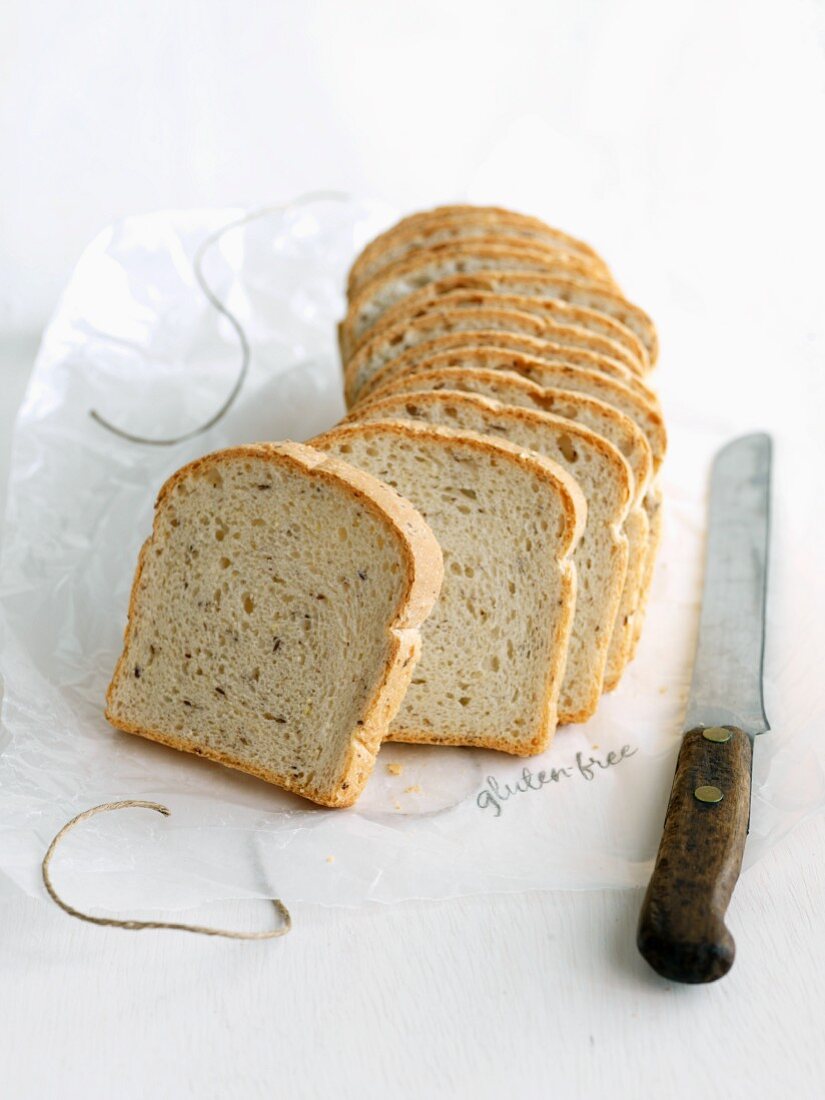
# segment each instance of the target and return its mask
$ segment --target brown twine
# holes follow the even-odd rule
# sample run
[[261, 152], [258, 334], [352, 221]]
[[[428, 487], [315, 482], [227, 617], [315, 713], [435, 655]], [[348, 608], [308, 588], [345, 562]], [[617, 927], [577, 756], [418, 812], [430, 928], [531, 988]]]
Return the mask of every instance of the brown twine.
[[62, 827], [50, 844], [42, 863], [42, 878], [47, 891], [54, 902], [69, 915], [96, 925], [134, 930], [153, 929], [168, 929], [240, 940], [262, 940], [280, 937], [288, 933], [292, 926], [290, 912], [279, 899], [270, 899], [282, 921], [281, 927], [268, 931], [242, 932], [176, 922], [150, 921], [98, 917], [82, 912], [63, 900], [57, 893], [51, 881], [49, 867], [58, 844], [67, 833], [78, 824], [102, 812], [124, 808], [144, 808], [153, 810], [165, 816], [170, 816], [171, 812], [166, 806], [150, 801], [127, 800], [98, 805], [79, 814]]
[[133, 433], [116, 425], [95, 409], [90, 410], [89, 414], [101, 427], [127, 441], [144, 445], [165, 447], [179, 444], [203, 434], [223, 419], [234, 403], [244, 384], [251, 361], [251, 349], [246, 333], [239, 320], [216, 294], [203, 274], [203, 261], [207, 252], [229, 231], [243, 226], [259, 218], [278, 212], [283, 212], [318, 201], [346, 201], [347, 195], [332, 190], [304, 193], [288, 202], [261, 207], [233, 220], [207, 236], [197, 249], [193, 263], [193, 271], [199, 287], [210, 304], [231, 326], [238, 340], [240, 351], [240, 363], [233, 387], [219, 408], [207, 421], [184, 433], [170, 438], [152, 438]]

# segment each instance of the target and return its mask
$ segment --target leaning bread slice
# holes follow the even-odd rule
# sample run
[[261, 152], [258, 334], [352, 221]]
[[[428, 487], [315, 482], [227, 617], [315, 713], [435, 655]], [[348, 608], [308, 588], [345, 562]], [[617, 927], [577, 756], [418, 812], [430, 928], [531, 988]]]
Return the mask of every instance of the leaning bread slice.
[[[601, 694], [609, 645], [627, 574], [628, 544], [623, 528], [632, 500], [632, 474], [624, 457], [604, 438], [570, 420], [522, 407], [507, 406], [477, 395], [455, 391], [429, 392], [387, 398], [359, 409], [362, 421], [390, 418], [435, 423], [510, 441], [553, 460], [577, 480], [587, 501], [587, 527], [574, 553], [578, 585], [576, 607], [565, 675], [559, 699], [559, 721], [582, 722], [595, 712]], [[481, 537], [482, 523], [477, 522], [476, 537]], [[448, 559], [446, 573], [453, 567]]]
[[343, 358], [348, 357], [367, 331], [376, 324], [384, 312], [410, 294], [429, 284], [451, 276], [498, 270], [517, 271], [526, 276], [535, 275], [561, 280], [564, 284], [576, 274], [574, 285], [578, 288], [602, 291], [622, 302], [613, 285], [586, 268], [586, 262], [571, 254], [538, 249], [469, 241], [461, 245], [443, 246], [415, 253], [387, 268], [363, 285], [351, 302], [339, 330], [340, 345]]
[[556, 465], [511, 444], [437, 426], [389, 420], [340, 427], [315, 439], [314, 444], [380, 477], [416, 504], [435, 532], [444, 554], [445, 572], [441, 597], [423, 629], [422, 657], [403, 704], [390, 727], [390, 740], [488, 747], [526, 756], [545, 749], [555, 729], [558, 695], [563, 675], [575, 599], [575, 570], [569, 557], [581, 534], [587, 506], [575, 481]]
[[347, 289], [350, 297], [368, 280], [384, 268], [414, 251], [440, 243], [492, 235], [516, 238], [529, 245], [535, 243], [586, 257], [610, 277], [609, 269], [592, 247], [560, 230], [545, 224], [538, 219], [494, 208], [463, 207], [422, 212], [404, 219], [377, 237], [364, 248], [350, 270]]
[[326, 806], [351, 806], [368, 780], [382, 738], [404, 695], [420, 651], [419, 628], [435, 602], [442, 579], [442, 558], [435, 538], [414, 507], [371, 476], [302, 444], [243, 446], [209, 455], [181, 469], [160, 489], [152, 534], [141, 551], [130, 603], [123, 651], [107, 694], [107, 717], [117, 728], [235, 767]]
[[[543, 341], [542, 350], [548, 357], [558, 358], [558, 346], [570, 348], [599, 357], [597, 367], [623, 379], [636, 376], [612, 353], [618, 350], [612, 341], [573, 324], [557, 324], [532, 313], [509, 309], [486, 308], [433, 310], [420, 316], [407, 318], [388, 328], [380, 326], [379, 330], [356, 351], [344, 368], [345, 396], [350, 404], [369, 388], [382, 383], [410, 362], [410, 356], [400, 361], [401, 356], [420, 348], [416, 355], [418, 359], [440, 349], [421, 346], [442, 336], [453, 336], [458, 333], [475, 333], [471, 343], [481, 342], [483, 333], [491, 332]], [[644, 388], [645, 384], [639, 378], [639, 385]]]
[[502, 292], [483, 288], [494, 280], [494, 273], [478, 273], [470, 276], [457, 276], [437, 281], [411, 294], [386, 311], [351, 354], [353, 358], [366, 341], [376, 338], [389, 328], [436, 311], [471, 309], [517, 310], [521, 313], [531, 313], [555, 325], [573, 326], [587, 331], [602, 342], [596, 350], [619, 362], [633, 374], [643, 377], [650, 371], [649, 356], [639, 337], [618, 320], [604, 313], [578, 305], [572, 305], [559, 299], [516, 293]]
[[[628, 545], [628, 568], [620, 604], [610, 640], [604, 678], [607, 691], [616, 685], [635, 648], [637, 620], [650, 558], [655, 555], [656, 547], [650, 540], [649, 519], [644, 503], [652, 478], [652, 453], [647, 437], [634, 421], [611, 405], [594, 397], [567, 389], [542, 387], [526, 378], [508, 371], [451, 368], [404, 375], [388, 385], [372, 399], [379, 409], [383, 407], [382, 398], [410, 394], [413, 407], [421, 391], [459, 391], [488, 397], [504, 404], [536, 409], [577, 422], [606, 439], [624, 456], [632, 472], [634, 489], [631, 507], [624, 524]], [[367, 398], [356, 406], [349, 419], [367, 416], [371, 401]]]

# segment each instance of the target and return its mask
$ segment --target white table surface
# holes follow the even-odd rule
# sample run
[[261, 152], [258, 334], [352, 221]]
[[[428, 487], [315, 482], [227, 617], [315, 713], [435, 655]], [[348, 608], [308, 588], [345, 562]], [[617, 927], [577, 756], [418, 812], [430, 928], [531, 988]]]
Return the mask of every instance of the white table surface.
[[[637, 955], [633, 940], [641, 892], [530, 893], [347, 911], [296, 906], [294, 931], [284, 939], [260, 943], [222, 941], [169, 932], [131, 932], [93, 927], [67, 917], [49, 903], [18, 896], [0, 904], [0, 1095], [6, 1100], [134, 1098], [379, 1097], [633, 1097], [787, 1097], [816, 1100], [825, 1095], [825, 941], [822, 914], [825, 910], [825, 819], [810, 820], [742, 878], [729, 913], [739, 957], [728, 978], [710, 987], [682, 987], [660, 980]], [[33, 339], [0, 344], [0, 484], [5, 485], [11, 424], [34, 351]], [[268, 910], [226, 904], [182, 918], [240, 927], [271, 918]]]

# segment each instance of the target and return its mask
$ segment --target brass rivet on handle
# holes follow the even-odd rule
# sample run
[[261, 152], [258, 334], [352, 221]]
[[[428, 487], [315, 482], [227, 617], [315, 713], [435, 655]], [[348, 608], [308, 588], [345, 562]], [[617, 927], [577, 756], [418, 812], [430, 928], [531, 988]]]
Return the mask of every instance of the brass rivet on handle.
[[711, 785], [705, 785], [696, 788], [694, 792], [695, 799], [705, 803], [717, 803], [721, 801], [724, 796], [722, 791], [719, 787]]
[[728, 741], [732, 738], [732, 731], [723, 727], [715, 726], [706, 728], [702, 731], [702, 735], [706, 740], [717, 743], [724, 743]]

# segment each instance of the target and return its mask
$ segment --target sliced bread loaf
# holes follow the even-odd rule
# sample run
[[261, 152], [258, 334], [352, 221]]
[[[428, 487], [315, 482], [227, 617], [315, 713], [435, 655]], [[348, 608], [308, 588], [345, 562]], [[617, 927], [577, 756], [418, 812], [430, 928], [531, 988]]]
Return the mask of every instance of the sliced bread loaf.
[[499, 209], [466, 206], [423, 212], [406, 218], [377, 237], [359, 254], [350, 271], [347, 287], [349, 296], [383, 268], [413, 252], [439, 243], [491, 235], [516, 238], [529, 245], [535, 243], [587, 257], [610, 276], [608, 266], [589, 245], [534, 218]]
[[[576, 479], [587, 501], [587, 520], [584, 533], [574, 552], [578, 585], [574, 622], [564, 679], [559, 700], [559, 721], [582, 722], [595, 712], [602, 689], [609, 644], [621, 599], [627, 571], [628, 547], [623, 528], [632, 500], [632, 474], [623, 456], [604, 438], [574, 422], [523, 407], [508, 406], [470, 393], [453, 391], [430, 391], [408, 395], [400, 395], [362, 406], [358, 412], [363, 421], [392, 418], [440, 424], [509, 441], [553, 460]], [[477, 537], [481, 537], [482, 523], [477, 524]], [[453, 567], [448, 559], [447, 572]]]
[[436, 311], [467, 309], [515, 310], [536, 315], [555, 325], [573, 326], [586, 330], [603, 341], [601, 345], [593, 348], [619, 362], [633, 374], [644, 377], [650, 369], [649, 358], [643, 344], [633, 332], [616, 319], [598, 311], [551, 298], [515, 293], [506, 293], [483, 288], [493, 280], [493, 273], [478, 273], [473, 275], [448, 278], [429, 285], [407, 296], [385, 312], [354, 350], [354, 356], [366, 341], [371, 341], [389, 328]]
[[[637, 386], [602, 373], [572, 365], [548, 362], [532, 356], [504, 353], [498, 349], [468, 346], [443, 356], [434, 356], [414, 369], [477, 368], [515, 372], [545, 388], [561, 388], [588, 394], [611, 405], [635, 421], [645, 434], [650, 445], [653, 464], [653, 479], [645, 495], [643, 506], [648, 517], [649, 533], [643, 583], [634, 620], [634, 640], [639, 640], [662, 532], [662, 496], [656, 481], [667, 447], [667, 433], [660, 409], [653, 397], [639, 391]], [[606, 690], [611, 690], [618, 682], [613, 676], [606, 680]], [[382, 391], [377, 390], [370, 393], [370, 400], [380, 397]]]
[[[606, 439], [624, 456], [633, 475], [633, 499], [623, 527], [628, 543], [628, 567], [621, 600], [609, 645], [604, 678], [605, 690], [611, 690], [618, 682], [626, 664], [634, 652], [638, 617], [648, 570], [648, 562], [657, 549], [650, 539], [649, 518], [645, 506], [645, 498], [650, 488], [653, 467], [651, 449], [647, 437], [633, 420], [609, 404], [594, 397], [567, 389], [542, 387], [526, 378], [508, 371], [454, 368], [401, 375], [372, 398], [378, 408], [385, 408], [382, 399], [402, 394], [412, 395], [413, 404], [421, 391], [460, 391], [488, 397], [504, 404], [536, 409], [577, 422]], [[349, 420], [362, 418], [371, 405], [367, 397], [352, 410]]]
[[341, 355], [347, 359], [367, 331], [376, 324], [384, 312], [408, 295], [433, 282], [456, 275], [498, 270], [515, 271], [527, 276], [540, 274], [546, 279], [560, 279], [565, 286], [574, 273], [577, 278], [571, 285], [582, 293], [588, 290], [605, 292], [610, 300], [622, 301], [612, 284], [586, 270], [587, 261], [568, 253], [552, 253], [545, 250], [470, 241], [450, 247], [442, 246], [417, 252], [390, 266], [363, 285], [351, 302], [340, 328]]
[[124, 647], [107, 694], [107, 718], [118, 728], [243, 770], [326, 806], [353, 804], [369, 777], [382, 738], [403, 697], [419, 654], [419, 628], [436, 600], [442, 577], [441, 552], [428, 526], [410, 504], [370, 475], [298, 443], [239, 447], [207, 456], [180, 470], [160, 489], [152, 534], [141, 552], [131, 597]]
[[314, 444], [378, 476], [413, 501], [431, 525], [444, 553], [445, 575], [440, 599], [423, 629], [422, 656], [405, 700], [390, 728], [391, 740], [489, 747], [524, 756], [544, 750], [553, 734], [575, 599], [575, 571], [569, 557], [582, 532], [586, 506], [576, 482], [554, 464], [509, 443], [432, 425], [378, 420], [370, 424], [342, 426], [314, 440]]

